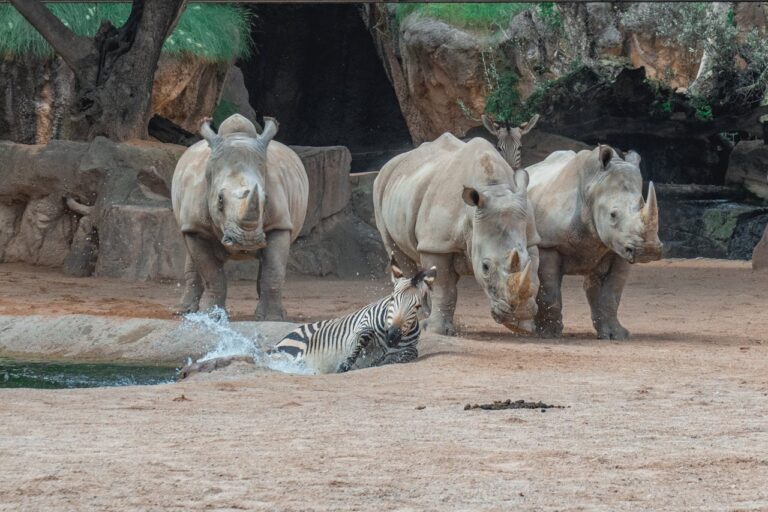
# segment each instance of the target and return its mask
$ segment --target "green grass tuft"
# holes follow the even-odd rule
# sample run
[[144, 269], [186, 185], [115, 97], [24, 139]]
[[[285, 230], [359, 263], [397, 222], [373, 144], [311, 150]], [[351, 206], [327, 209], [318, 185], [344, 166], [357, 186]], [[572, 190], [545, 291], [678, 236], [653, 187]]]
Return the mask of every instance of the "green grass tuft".
[[[169, 54], [189, 54], [211, 61], [223, 61], [239, 57], [246, 57], [251, 54], [250, 19], [248, 11], [241, 6], [192, 3], [187, 6], [174, 31], [164, 44], [163, 51]], [[51, 11], [78, 35], [94, 36], [102, 19], [108, 19], [116, 26], [123, 25], [130, 12], [130, 3], [56, 3], [47, 5]], [[0, 5], [0, 54], [13, 55], [30, 55], [46, 58], [54, 56], [54, 51], [37, 31], [10, 5]]]
[[536, 4], [526, 3], [508, 3], [455, 3], [397, 4], [395, 13], [397, 23], [401, 24], [404, 19], [412, 13], [444, 21], [451, 25], [463, 28], [475, 29], [494, 30], [501, 28], [506, 28], [511, 18], [521, 12], [531, 9]]

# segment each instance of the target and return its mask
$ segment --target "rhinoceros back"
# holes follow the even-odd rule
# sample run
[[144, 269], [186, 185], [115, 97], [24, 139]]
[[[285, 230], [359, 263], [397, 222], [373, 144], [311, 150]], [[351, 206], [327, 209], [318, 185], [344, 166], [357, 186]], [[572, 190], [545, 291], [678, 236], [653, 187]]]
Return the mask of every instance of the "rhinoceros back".
[[446, 133], [434, 141], [422, 144], [417, 148], [393, 159], [383, 167], [374, 183], [374, 204], [377, 226], [387, 244], [393, 243], [415, 262], [419, 262], [418, 252], [451, 253], [466, 250], [467, 237], [471, 224], [468, 219], [469, 211], [462, 198], [463, 186], [480, 186], [492, 183], [512, 183], [513, 177], [512, 171], [495, 148], [486, 140], [477, 138], [465, 143], [450, 134]]

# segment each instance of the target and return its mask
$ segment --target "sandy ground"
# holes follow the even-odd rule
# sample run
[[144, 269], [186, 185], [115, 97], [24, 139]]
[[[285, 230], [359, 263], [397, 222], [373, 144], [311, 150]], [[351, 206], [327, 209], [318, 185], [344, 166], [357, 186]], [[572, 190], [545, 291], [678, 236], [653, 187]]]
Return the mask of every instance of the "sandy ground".
[[[459, 310], [463, 336], [425, 346], [424, 355], [414, 363], [326, 376], [296, 376], [277, 374], [233, 375], [163, 386], [77, 390], [0, 390], [0, 510], [768, 510], [768, 273], [754, 274], [746, 263], [701, 260], [660, 262], [635, 269], [622, 304], [621, 317], [634, 336], [630, 342], [595, 341], [579, 279], [568, 278], [564, 286], [566, 337], [558, 342], [512, 336], [491, 321], [483, 295], [470, 280], [461, 285]], [[175, 285], [69, 278], [55, 272], [14, 265], [0, 265], [0, 315], [82, 313], [164, 318], [180, 291]], [[290, 278], [285, 294], [292, 320], [314, 319], [351, 309], [378, 296], [387, 283]], [[463, 410], [465, 404], [507, 399], [537, 400], [564, 405], [565, 409], [502, 411]], [[254, 308], [254, 283], [233, 285], [230, 304], [236, 317], [246, 318]]]

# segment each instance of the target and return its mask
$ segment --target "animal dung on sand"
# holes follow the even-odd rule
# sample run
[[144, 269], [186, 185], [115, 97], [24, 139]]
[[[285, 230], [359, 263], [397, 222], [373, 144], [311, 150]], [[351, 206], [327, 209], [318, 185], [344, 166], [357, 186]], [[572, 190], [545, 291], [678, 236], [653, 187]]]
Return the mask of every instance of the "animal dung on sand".
[[471, 410], [475, 409], [490, 410], [517, 409], [541, 409], [542, 413], [546, 409], [554, 408], [561, 409], [565, 408], [565, 406], [559, 405], [551, 405], [540, 401], [536, 402], [530, 402], [523, 400], [512, 401], [511, 398], [503, 401], [495, 401], [489, 404], [466, 404], [463, 410]]

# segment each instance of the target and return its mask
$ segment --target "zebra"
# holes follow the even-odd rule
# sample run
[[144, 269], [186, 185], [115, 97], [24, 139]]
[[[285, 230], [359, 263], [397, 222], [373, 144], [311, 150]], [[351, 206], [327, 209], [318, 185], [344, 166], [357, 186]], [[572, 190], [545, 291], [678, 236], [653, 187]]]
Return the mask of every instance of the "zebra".
[[419, 271], [411, 278], [405, 277], [393, 255], [391, 259], [390, 270], [394, 287], [393, 293], [353, 313], [339, 318], [301, 325], [283, 338], [274, 348], [272, 352], [284, 352], [306, 362], [307, 366], [320, 373], [343, 373], [355, 368], [362, 368], [394, 363], [403, 363], [414, 360], [418, 355], [417, 345], [420, 333], [419, 320], [427, 318], [430, 313], [432, 287], [437, 271], [435, 267]]

